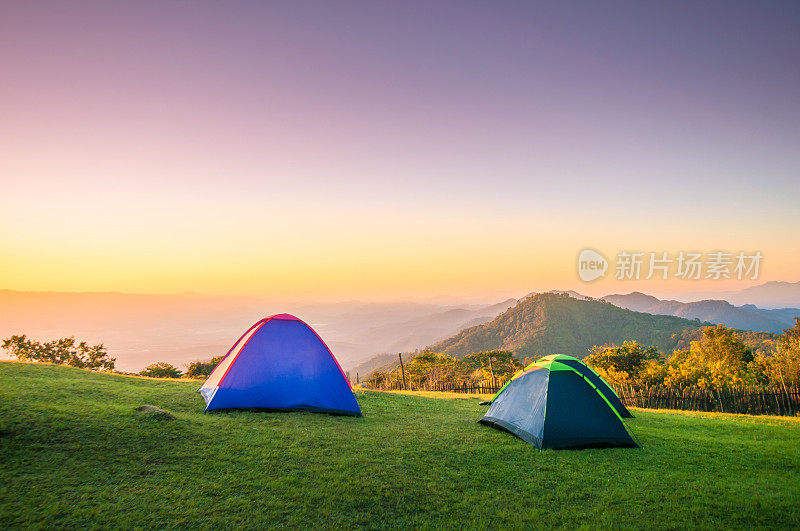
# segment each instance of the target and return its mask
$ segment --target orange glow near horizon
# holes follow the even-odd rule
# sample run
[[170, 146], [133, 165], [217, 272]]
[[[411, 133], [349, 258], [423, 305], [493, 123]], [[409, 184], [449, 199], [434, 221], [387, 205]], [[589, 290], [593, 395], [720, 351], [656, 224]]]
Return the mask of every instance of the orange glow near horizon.
[[[117, 291], [139, 293], [174, 293], [188, 291], [213, 294], [236, 294], [314, 300], [379, 299], [448, 296], [487, 299], [502, 296], [520, 296], [534, 290], [571, 289], [595, 296], [636, 290], [677, 296], [698, 291], [736, 290], [769, 280], [793, 280], [798, 252], [787, 252], [785, 239], [767, 242], [758, 237], [715, 239], [715, 234], [696, 234], [686, 243], [678, 236], [653, 238], [633, 226], [614, 232], [615, 220], [591, 220], [559, 218], [531, 221], [523, 215], [471, 219], [465, 215], [446, 217], [412, 213], [409, 219], [367, 211], [342, 216], [333, 211], [306, 220], [288, 213], [275, 213], [276, 221], [260, 223], [255, 219], [217, 219], [219, 209], [200, 213], [193, 208], [143, 219], [106, 210], [96, 220], [90, 212], [59, 224], [58, 213], [51, 219], [38, 218], [25, 232], [2, 236], [3, 259], [0, 265], [1, 288], [37, 291]], [[588, 284], [578, 280], [575, 260], [580, 249], [587, 246], [602, 250], [610, 261], [622, 249], [676, 253], [681, 250], [761, 250], [765, 257], [758, 281], [661, 280], [617, 281], [612, 270], [605, 278]], [[620, 248], [618, 241], [633, 242]]]

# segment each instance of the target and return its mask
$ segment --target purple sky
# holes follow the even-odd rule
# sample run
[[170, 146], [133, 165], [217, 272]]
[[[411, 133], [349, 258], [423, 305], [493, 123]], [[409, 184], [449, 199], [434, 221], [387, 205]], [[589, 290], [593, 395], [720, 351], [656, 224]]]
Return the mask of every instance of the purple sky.
[[[14, 229], [0, 238], [8, 257], [5, 274], [10, 288], [164, 290], [175, 284], [171, 270], [207, 259], [202, 247], [247, 261], [254, 225], [277, 227], [292, 237], [342, 250], [321, 290], [348, 290], [347, 274], [360, 260], [375, 278], [369, 293], [389, 292], [396, 272], [381, 263], [394, 252], [421, 262], [439, 260], [428, 248], [447, 244], [450, 254], [469, 261], [486, 249], [514, 260], [529, 260], [532, 273], [564, 287], [575, 271], [558, 276], [559, 265], [584, 245], [671, 251], [725, 247], [770, 252], [774, 276], [791, 281], [800, 250], [794, 230], [800, 220], [796, 190], [800, 175], [800, 8], [799, 2], [138, 2], [5, 2], [0, 5], [0, 147], [0, 180], [5, 198], [0, 224]], [[108, 250], [111, 233], [126, 237], [110, 246], [121, 263], [150, 255], [153, 268], [138, 279], [115, 264], [119, 276], [56, 274], [30, 265], [65, 252], [99, 254]], [[269, 292], [273, 278], [311, 258], [276, 236], [265, 236], [260, 246], [280, 249], [292, 258], [283, 263], [255, 257], [266, 276], [244, 275]], [[243, 291], [232, 271], [216, 266], [179, 288], [203, 291], [204, 281], [219, 291]], [[396, 289], [428, 292], [446, 273], [426, 275], [421, 269]], [[507, 284], [477, 283], [482, 290], [518, 290], [526, 282], [522, 272]], [[467, 286], [497, 273], [477, 267], [458, 280]], [[395, 242], [378, 244], [366, 224]], [[166, 260], [162, 250], [191, 239]], [[522, 257], [515, 244], [539, 249]], [[76, 271], [87, 267], [77, 255], [70, 263]], [[538, 271], [544, 255], [555, 263]], [[91, 215], [73, 206], [91, 203]], [[309, 280], [301, 275], [291, 280], [299, 286]]]

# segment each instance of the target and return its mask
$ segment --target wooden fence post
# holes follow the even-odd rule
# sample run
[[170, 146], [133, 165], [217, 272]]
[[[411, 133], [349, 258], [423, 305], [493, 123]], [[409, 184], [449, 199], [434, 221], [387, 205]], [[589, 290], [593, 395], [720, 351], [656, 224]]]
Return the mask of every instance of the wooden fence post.
[[402, 357], [403, 356], [399, 353], [398, 355], [400, 363], [401, 370], [403, 382], [403, 390], [406, 390], [407, 385], [406, 383], [406, 379]]

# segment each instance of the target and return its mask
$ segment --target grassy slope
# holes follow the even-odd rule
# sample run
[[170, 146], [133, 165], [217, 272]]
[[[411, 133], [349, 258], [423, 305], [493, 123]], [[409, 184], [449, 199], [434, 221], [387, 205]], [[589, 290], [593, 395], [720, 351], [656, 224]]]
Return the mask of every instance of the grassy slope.
[[[153, 380], [90, 373], [69, 368], [0, 362], [0, 526], [187, 526], [343, 525], [384, 526], [597, 526], [800, 526], [800, 420], [638, 411], [630, 424], [644, 444], [644, 449], [625, 449], [539, 452], [513, 436], [475, 423], [485, 409], [474, 399], [444, 399], [391, 393], [359, 392], [364, 418], [335, 417], [305, 413], [251, 413], [203, 414], [197, 383]], [[132, 409], [143, 404], [156, 404], [178, 415], [175, 421], [138, 417]]]

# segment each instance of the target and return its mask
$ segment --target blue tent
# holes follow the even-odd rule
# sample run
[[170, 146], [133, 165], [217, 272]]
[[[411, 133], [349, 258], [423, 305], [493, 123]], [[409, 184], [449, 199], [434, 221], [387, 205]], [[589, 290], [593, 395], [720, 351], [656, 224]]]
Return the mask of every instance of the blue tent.
[[302, 410], [357, 416], [361, 416], [361, 411], [347, 379], [331, 351], [314, 330], [301, 320], [291, 314], [277, 314], [258, 321], [243, 334], [213, 371], [200, 390], [206, 402], [206, 410], [235, 409]]

